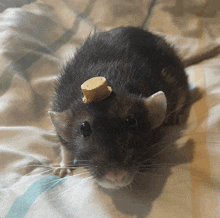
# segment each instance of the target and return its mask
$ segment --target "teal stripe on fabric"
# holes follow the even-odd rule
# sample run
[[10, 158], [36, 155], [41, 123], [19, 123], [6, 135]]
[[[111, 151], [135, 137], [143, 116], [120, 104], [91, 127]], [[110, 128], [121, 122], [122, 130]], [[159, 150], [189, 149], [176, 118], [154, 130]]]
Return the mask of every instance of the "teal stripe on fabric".
[[26, 192], [15, 200], [8, 213], [5, 218], [21, 218], [25, 217], [25, 216], [28, 211], [28, 210], [33, 203], [37, 198], [40, 195], [44, 192], [54, 188], [59, 185], [63, 183], [67, 180], [67, 178], [61, 179], [59, 179], [59, 177], [55, 175], [50, 175], [36, 181], [30, 186]]
[[82, 13], [82, 16], [86, 18], [87, 17], [89, 16], [93, 8], [96, 1], [97, 0], [90, 0], [87, 5], [85, 9]]
[[158, 1], [159, 0], [152, 0], [152, 2], [151, 2], [149, 7], [148, 10], [148, 14], [145, 19], [142, 25], [140, 26], [144, 29], [148, 29], [149, 22], [151, 18], [153, 15], [153, 11]]

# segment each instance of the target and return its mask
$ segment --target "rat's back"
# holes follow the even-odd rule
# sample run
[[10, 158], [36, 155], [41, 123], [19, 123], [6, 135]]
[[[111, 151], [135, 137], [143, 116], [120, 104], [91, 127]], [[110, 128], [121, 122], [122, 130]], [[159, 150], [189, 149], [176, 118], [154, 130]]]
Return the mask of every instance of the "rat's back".
[[[108, 31], [99, 33], [89, 37], [81, 48], [77, 52], [74, 58], [70, 60], [63, 72], [59, 80], [56, 92], [54, 99], [53, 110], [58, 111], [63, 111], [71, 107], [75, 101], [82, 99], [83, 95], [80, 88], [81, 84], [92, 77], [101, 76], [105, 77], [115, 92], [122, 90], [128, 94], [133, 94], [139, 96], [148, 97], [158, 91], [163, 91], [167, 97], [168, 105], [168, 114], [177, 107], [181, 107], [189, 102], [189, 95], [187, 79], [182, 63], [171, 46], [166, 43], [162, 38], [142, 29], [134, 27], [121, 27]], [[180, 99], [182, 106], [179, 105]]]

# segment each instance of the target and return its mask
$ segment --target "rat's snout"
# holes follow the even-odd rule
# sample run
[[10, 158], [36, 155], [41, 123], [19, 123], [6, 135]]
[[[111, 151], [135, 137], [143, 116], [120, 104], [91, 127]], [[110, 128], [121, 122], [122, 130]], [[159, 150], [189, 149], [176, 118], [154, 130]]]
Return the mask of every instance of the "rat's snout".
[[116, 189], [124, 187], [128, 185], [132, 182], [134, 178], [135, 172], [131, 172], [127, 170], [121, 169], [113, 169], [109, 171], [108, 171], [102, 178], [97, 180], [98, 184], [103, 187], [105, 188]]
[[109, 172], [105, 175], [105, 179], [109, 182], [113, 184], [119, 184], [124, 182], [127, 176], [127, 172], [125, 171], [119, 171], [117, 172]]

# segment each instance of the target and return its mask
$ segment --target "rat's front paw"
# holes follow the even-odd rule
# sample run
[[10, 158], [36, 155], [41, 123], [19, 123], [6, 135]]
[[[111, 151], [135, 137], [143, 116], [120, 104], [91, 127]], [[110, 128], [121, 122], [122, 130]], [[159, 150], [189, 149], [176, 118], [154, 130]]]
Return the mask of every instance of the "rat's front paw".
[[68, 175], [72, 175], [72, 170], [70, 166], [58, 165], [54, 165], [52, 166], [56, 169], [53, 170], [53, 174], [56, 175], [57, 175], [61, 178], [66, 176], [68, 173]]

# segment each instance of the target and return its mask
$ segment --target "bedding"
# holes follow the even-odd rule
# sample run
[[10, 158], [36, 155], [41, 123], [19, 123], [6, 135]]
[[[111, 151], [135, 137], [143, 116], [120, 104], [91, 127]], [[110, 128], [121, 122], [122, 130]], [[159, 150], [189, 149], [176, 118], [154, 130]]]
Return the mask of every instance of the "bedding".
[[[218, 49], [220, 44], [220, 4], [218, 0], [190, 0], [141, 0], [137, 1], [125, 0], [39, 0], [35, 1], [18, 1], [22, 4], [5, 6], [7, 1], [1, 2], [0, 6], [5, 5], [0, 15], [0, 217], [13, 218], [32, 217], [67, 217], [84, 218], [88, 217], [153, 218], [203, 218], [215, 218], [220, 217], [220, 92], [220, 58]], [[139, 26], [162, 36], [175, 47], [182, 59], [190, 61], [197, 54], [208, 54], [210, 50], [216, 48], [215, 54], [204, 60], [186, 68], [190, 83], [194, 86], [200, 87], [203, 91], [203, 96], [193, 105], [186, 128], [178, 126], [165, 128], [164, 151], [160, 155], [161, 166], [147, 173], [137, 174], [138, 182], [131, 188], [120, 190], [105, 190], [97, 186], [87, 171], [80, 168], [74, 171], [73, 176], [68, 176], [61, 178], [52, 174], [52, 164], [60, 163], [60, 146], [47, 112], [50, 108], [50, 101], [53, 94], [55, 81], [63, 66], [90, 34], [120, 26]]]

